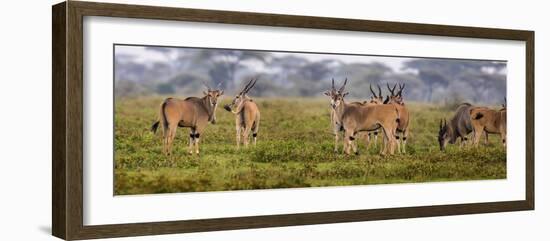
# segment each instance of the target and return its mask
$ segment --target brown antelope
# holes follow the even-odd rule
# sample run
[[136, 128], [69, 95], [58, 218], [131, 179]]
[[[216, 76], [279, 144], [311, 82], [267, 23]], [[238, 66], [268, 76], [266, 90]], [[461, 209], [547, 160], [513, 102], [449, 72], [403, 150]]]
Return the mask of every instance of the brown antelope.
[[254, 145], [256, 145], [260, 121], [260, 112], [256, 103], [246, 94], [255, 86], [257, 79], [251, 79], [242, 90], [239, 94], [236, 95], [231, 104], [225, 105], [224, 109], [235, 114], [236, 132], [236, 136], [237, 148], [241, 147], [240, 146], [241, 140], [241, 135], [242, 137], [244, 146], [247, 147], [249, 143], [249, 137], [250, 131], [252, 131], [253, 141]]
[[224, 92], [223, 90], [212, 90], [204, 81], [203, 84], [207, 87], [207, 91], [203, 91], [204, 97], [200, 98], [196, 97], [189, 97], [185, 99], [169, 98], [165, 99], [161, 104], [159, 110], [159, 120], [152, 125], [152, 130], [155, 134], [160, 124], [162, 125], [163, 135], [163, 153], [170, 156], [172, 152], [172, 146], [176, 133], [177, 127], [186, 127], [190, 128], [189, 141], [189, 153], [193, 154], [193, 145], [195, 148], [195, 153], [199, 155], [199, 139], [205, 128], [209, 122], [215, 125], [216, 119], [215, 113], [217, 106], [217, 101]]
[[448, 143], [454, 144], [459, 137], [461, 141], [460, 147], [464, 146], [468, 140], [468, 136], [473, 130], [472, 124], [470, 116], [470, 110], [475, 107], [468, 103], [461, 103], [457, 108], [454, 115], [448, 123], [446, 119], [441, 119], [439, 125], [439, 129], [438, 140], [441, 151], [444, 151], [447, 144]]
[[350, 149], [353, 149], [354, 153], [358, 155], [357, 147], [354, 142], [356, 133], [367, 131], [371, 131], [382, 128], [384, 136], [384, 148], [381, 149], [381, 154], [386, 154], [389, 148], [390, 155], [394, 153], [395, 139], [389, 137], [393, 137], [399, 121], [397, 109], [389, 105], [365, 105], [349, 104], [345, 103], [344, 98], [349, 92], [344, 92], [347, 81], [345, 81], [341, 88], [331, 97], [331, 106], [334, 110], [335, 121], [342, 126], [344, 130], [344, 153], [350, 154]]
[[[475, 108], [486, 108], [484, 107], [475, 107], [468, 103], [461, 103], [457, 108], [453, 116], [448, 123], [446, 119], [441, 119], [439, 125], [438, 141], [441, 151], [444, 151], [447, 143], [454, 144], [460, 137], [460, 143], [459, 148], [461, 148], [467, 144], [468, 144], [468, 135], [473, 131], [472, 122], [470, 115], [470, 111]], [[485, 131], [485, 144], [489, 143], [488, 142], [488, 135]]]
[[[398, 152], [402, 153], [406, 153], [406, 143], [409, 131], [409, 124], [410, 116], [407, 107], [406, 107], [403, 99], [402, 92], [405, 87], [405, 83], [404, 85], [399, 84], [399, 90], [395, 94], [396, 83], [391, 89], [388, 83], [387, 87], [390, 92], [390, 97], [389, 95], [386, 102], [385, 100], [385, 104], [390, 104], [396, 107], [399, 113], [400, 121], [396, 133], [395, 137], [397, 141]], [[399, 135], [401, 133], [401, 141]]]
[[495, 110], [483, 107], [473, 108], [470, 111], [470, 116], [474, 133], [473, 142], [474, 146], [478, 146], [479, 140], [483, 132], [485, 132], [488, 134], [500, 134], [501, 139], [503, 146], [506, 146], [506, 126], [507, 122], [506, 113], [506, 105], [504, 104], [502, 109], [498, 110]]
[[[366, 103], [369, 105], [376, 105], [383, 104], [384, 100], [382, 93], [381, 88], [377, 83], [378, 93], [377, 95], [373, 89], [372, 90], [372, 85], [369, 85], [369, 88], [372, 94], [370, 100]], [[367, 139], [367, 150], [370, 145], [371, 141], [371, 133], [374, 137], [374, 144], [377, 145], [378, 140], [378, 136], [379, 130], [375, 130], [375, 131], [368, 132]]]
[[[330, 111], [331, 109], [330, 117], [331, 115], [331, 125], [333, 133], [335, 137], [334, 142], [334, 152], [338, 154], [338, 144], [340, 135], [344, 133], [344, 130], [337, 116], [336, 117], [335, 109], [331, 106]], [[333, 77], [332, 82], [331, 89], [324, 92], [324, 95], [328, 96], [331, 100], [335, 98], [337, 94], [342, 92], [344, 87], [345, 86], [347, 82], [347, 78], [346, 78], [342, 87], [338, 90], [336, 90], [334, 82], [334, 78]], [[363, 101], [365, 102], [353, 102], [347, 104], [349, 105], [364, 105], [368, 103], [369, 102]], [[370, 136], [367, 136], [367, 147], [369, 142]]]

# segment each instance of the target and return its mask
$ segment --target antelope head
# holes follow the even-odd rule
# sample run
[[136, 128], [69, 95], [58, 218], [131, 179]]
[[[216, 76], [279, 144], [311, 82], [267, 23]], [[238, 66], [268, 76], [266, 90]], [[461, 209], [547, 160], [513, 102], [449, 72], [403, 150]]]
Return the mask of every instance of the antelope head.
[[384, 100], [383, 96], [382, 95], [381, 87], [378, 85], [377, 84], [378, 90], [378, 94], [372, 89], [372, 85], [369, 85], [370, 90], [372, 94], [371, 98], [369, 102], [369, 103], [374, 104], [383, 104]]
[[216, 124], [216, 120], [215, 111], [217, 107], [218, 99], [219, 98], [223, 95], [224, 91], [219, 89], [221, 82], [217, 85], [216, 89], [212, 89], [207, 83], [203, 81], [204, 86], [208, 89], [205, 91], [203, 91], [205, 101], [210, 114], [209, 116], [209, 120], [212, 124]]
[[438, 140], [441, 152], [442, 151], [444, 151], [447, 144], [451, 138], [451, 128], [447, 123], [446, 119], [441, 119], [439, 125], [439, 129]]
[[[392, 89], [388, 83], [387, 86], [387, 87], [390, 92], [390, 96], [388, 97], [384, 103], [396, 103], [401, 105], [405, 104], [404, 103], [402, 95], [402, 92], [405, 87], [405, 84], [397, 86], [399, 84], [395, 84]], [[400, 87], [399, 88], [396, 93], [396, 87]]]
[[330, 98], [330, 105], [332, 109], [335, 109], [340, 105], [344, 103], [344, 97], [350, 92], [343, 92], [345, 91], [345, 87], [347, 83], [347, 78], [346, 78], [342, 86], [337, 90], [334, 85], [334, 79], [332, 79], [332, 85], [331, 89], [323, 93], [327, 96]]
[[252, 78], [236, 96], [235, 96], [230, 104], [224, 106], [224, 109], [235, 114], [240, 112], [242, 108], [244, 103], [251, 100], [252, 99], [247, 96], [247, 94], [254, 86], [256, 84], [257, 78]]

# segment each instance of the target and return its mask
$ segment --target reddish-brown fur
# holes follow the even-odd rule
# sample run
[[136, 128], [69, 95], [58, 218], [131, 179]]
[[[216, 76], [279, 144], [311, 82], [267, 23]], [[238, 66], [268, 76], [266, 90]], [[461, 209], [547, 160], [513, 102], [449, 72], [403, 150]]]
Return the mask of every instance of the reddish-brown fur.
[[171, 155], [173, 142], [176, 135], [176, 131], [178, 127], [185, 127], [190, 128], [189, 141], [189, 153], [193, 153], [193, 145], [195, 148], [195, 152], [199, 155], [199, 139], [204, 130], [209, 122], [215, 124], [216, 120], [215, 116], [215, 112], [217, 105], [217, 99], [223, 94], [223, 90], [210, 90], [210, 87], [209, 90], [204, 92], [205, 96], [201, 98], [195, 97], [189, 97], [185, 99], [168, 98], [163, 101], [159, 109], [159, 121], [153, 124], [152, 130], [155, 132], [159, 125], [159, 122], [162, 126], [163, 136], [163, 152], [167, 155]]
[[[389, 96], [387, 104], [393, 105], [397, 109], [399, 113], [400, 121], [396, 131], [396, 135], [395, 138], [399, 140], [397, 141], [398, 145], [398, 152], [402, 153], [406, 153], [406, 144], [409, 132], [409, 123], [410, 115], [407, 107], [406, 106], [402, 96], [402, 92], [406, 84], [399, 84], [399, 89], [397, 93], [395, 93], [396, 85], [392, 88], [387, 84], [388, 89], [392, 95]], [[398, 135], [401, 134], [401, 136]]]
[[479, 107], [477, 108], [472, 108], [470, 111], [470, 116], [474, 133], [474, 137], [473, 142], [475, 146], [478, 146], [479, 140], [484, 131], [489, 134], [500, 134], [501, 139], [503, 146], [506, 146], [506, 127], [507, 123], [506, 116], [506, 108], [499, 110], [495, 110], [483, 107]]
[[368, 131], [372, 131], [380, 128], [383, 130], [385, 145], [380, 154], [386, 154], [389, 148], [390, 155], [394, 153], [395, 144], [395, 140], [393, 137], [399, 121], [398, 111], [393, 106], [387, 105], [355, 104], [349, 104], [345, 103], [344, 98], [348, 93], [344, 93], [344, 89], [347, 82], [347, 78], [346, 80], [340, 89], [332, 94], [331, 101], [331, 105], [334, 110], [333, 117], [337, 123], [343, 127], [345, 133], [344, 136], [344, 151], [346, 154], [350, 154], [350, 148], [358, 155], [357, 147], [354, 141], [357, 133]]
[[250, 132], [252, 132], [253, 140], [254, 145], [256, 145], [260, 121], [260, 112], [258, 107], [254, 101], [247, 95], [248, 91], [254, 86], [257, 80], [252, 79], [243, 89], [233, 100], [230, 105], [226, 105], [224, 108], [229, 111], [235, 114], [236, 133], [236, 137], [237, 147], [240, 148], [241, 140], [246, 148], [249, 143], [249, 138]]

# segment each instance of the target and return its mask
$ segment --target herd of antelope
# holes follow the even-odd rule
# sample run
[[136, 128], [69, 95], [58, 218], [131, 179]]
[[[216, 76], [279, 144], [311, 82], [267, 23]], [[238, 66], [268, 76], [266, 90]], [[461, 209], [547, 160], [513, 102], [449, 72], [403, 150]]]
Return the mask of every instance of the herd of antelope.
[[[389, 94], [384, 98], [381, 87], [377, 85], [378, 93], [373, 90], [372, 85], [369, 86], [372, 94], [369, 100], [354, 102], [346, 102], [345, 98], [349, 93], [344, 90], [348, 81], [346, 77], [340, 88], [336, 88], [333, 78], [331, 88], [323, 93], [330, 99], [330, 115], [332, 132], [334, 136], [334, 152], [339, 152], [340, 137], [343, 143], [343, 152], [348, 155], [352, 152], [359, 155], [356, 139], [362, 134], [366, 142], [366, 148], [370, 146], [372, 136], [376, 145], [379, 133], [382, 133], [383, 145], [380, 149], [380, 155], [395, 154], [396, 148], [398, 153], [406, 153], [406, 146], [409, 130], [410, 114], [403, 97], [404, 84], [396, 84], [392, 87], [386, 83]], [[185, 99], [167, 98], [160, 104], [158, 120], [152, 125], [152, 131], [156, 132], [161, 125], [163, 140], [163, 154], [171, 155], [173, 142], [176, 135], [176, 128], [181, 127], [189, 128], [189, 154], [199, 154], [199, 138], [209, 123], [215, 124], [218, 100], [225, 92], [218, 87], [214, 90], [207, 84], [203, 82], [207, 90], [203, 92], [204, 97], [189, 97]], [[488, 140], [488, 134], [499, 134], [505, 147], [506, 141], [506, 99], [500, 110], [494, 110], [487, 107], [475, 107], [468, 103], [461, 103], [448, 123], [446, 118], [440, 119], [438, 141], [442, 152], [448, 143], [454, 144], [459, 137], [463, 146], [468, 143], [468, 136], [473, 132], [470, 144], [477, 146], [482, 135], [485, 134], [485, 144]], [[235, 115], [236, 138], [237, 149], [242, 143], [246, 148], [249, 144], [250, 133], [252, 135], [254, 145], [256, 145], [260, 121], [260, 111], [254, 100], [247, 93], [255, 86], [257, 79], [251, 79], [224, 109]]]
[[506, 100], [505, 98], [501, 109], [497, 110], [491, 109], [487, 107], [475, 107], [468, 103], [463, 103], [459, 105], [454, 115], [448, 123], [446, 119], [440, 120], [438, 140], [441, 151], [444, 150], [447, 143], [454, 144], [459, 137], [461, 141], [460, 146], [468, 145], [468, 134], [473, 133], [473, 137], [470, 144], [477, 146], [482, 135], [485, 134], [485, 145], [488, 141], [488, 134], [499, 134], [501, 139], [502, 145], [506, 147]]

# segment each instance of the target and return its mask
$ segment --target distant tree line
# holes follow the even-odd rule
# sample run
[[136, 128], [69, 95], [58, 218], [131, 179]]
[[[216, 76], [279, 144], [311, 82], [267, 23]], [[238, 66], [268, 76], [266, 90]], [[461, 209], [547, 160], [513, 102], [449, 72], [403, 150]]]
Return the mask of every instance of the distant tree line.
[[136, 61], [131, 55], [115, 54], [115, 93], [116, 97], [159, 95], [167, 95], [184, 96], [197, 94], [202, 91], [202, 81], [206, 82], [213, 86], [219, 85], [229, 93], [236, 91], [246, 81], [253, 77], [260, 78], [252, 94], [261, 97], [288, 96], [320, 97], [322, 92], [329, 88], [332, 77], [341, 82], [345, 78], [349, 79], [348, 89], [351, 97], [363, 99], [370, 96], [369, 84], [380, 85], [387, 94], [385, 83], [406, 83], [404, 95], [407, 100], [427, 102], [470, 101], [476, 103], [501, 103], [506, 93], [506, 63], [493, 61], [416, 58], [404, 62], [402, 71], [396, 71], [381, 62], [355, 63], [348, 63], [335, 59], [327, 59], [313, 61], [298, 54], [286, 55], [274, 55], [269, 52], [214, 49], [198, 49], [150, 47], [146, 49], [165, 56], [168, 61], [146, 62]]

